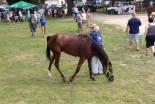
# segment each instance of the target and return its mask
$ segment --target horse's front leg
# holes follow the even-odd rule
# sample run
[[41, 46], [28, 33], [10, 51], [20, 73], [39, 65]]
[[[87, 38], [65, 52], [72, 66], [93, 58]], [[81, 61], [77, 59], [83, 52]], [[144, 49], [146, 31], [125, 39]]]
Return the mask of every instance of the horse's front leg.
[[92, 81], [96, 81], [96, 79], [92, 73], [92, 58], [91, 58], [89, 59], [88, 60], [88, 65], [89, 69], [90, 79], [92, 79]]
[[59, 66], [60, 54], [56, 54], [58, 55], [55, 55], [55, 63], [54, 63], [58, 71], [61, 76], [63, 81], [66, 82], [66, 79], [60, 69]]
[[73, 80], [74, 80], [74, 78], [79, 71], [82, 65], [85, 60], [85, 58], [80, 58], [80, 59], [77, 66], [76, 70], [73, 76], [70, 77], [69, 81], [69, 85], [71, 85]]
[[48, 76], [51, 77], [52, 77], [51, 72], [51, 67], [53, 63], [54, 59], [54, 56], [52, 56], [52, 58], [50, 60], [48, 70]]

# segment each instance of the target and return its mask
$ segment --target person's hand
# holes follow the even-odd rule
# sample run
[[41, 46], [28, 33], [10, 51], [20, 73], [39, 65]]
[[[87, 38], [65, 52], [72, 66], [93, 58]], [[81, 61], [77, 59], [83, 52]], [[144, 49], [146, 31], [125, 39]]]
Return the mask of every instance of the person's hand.
[[128, 31], [126, 29], [126, 35], [128, 35]]

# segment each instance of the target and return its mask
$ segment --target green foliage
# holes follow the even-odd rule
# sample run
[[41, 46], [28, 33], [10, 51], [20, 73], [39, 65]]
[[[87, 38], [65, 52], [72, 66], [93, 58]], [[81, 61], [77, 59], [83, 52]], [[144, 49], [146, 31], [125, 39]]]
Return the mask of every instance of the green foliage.
[[[53, 76], [54, 77], [50, 79], [47, 75], [47, 70], [49, 62], [46, 58], [45, 54], [46, 46], [46, 39], [41, 37], [41, 27], [37, 28], [37, 37], [32, 39], [30, 31], [28, 27], [28, 23], [22, 23], [8, 24], [0, 23], [0, 89], [0, 104], [142, 104], [154, 104], [155, 100], [155, 88], [154, 90], [155, 82], [155, 62], [153, 57], [151, 53], [147, 58], [144, 54], [145, 50], [145, 45], [141, 43], [141, 49], [138, 53], [134, 47], [131, 49], [127, 48], [128, 44], [127, 36], [126, 35], [119, 26], [103, 24], [96, 21], [92, 21], [100, 26], [100, 31], [103, 35], [103, 44], [112, 62], [115, 76], [115, 81], [111, 83], [108, 82], [105, 76], [96, 76], [97, 81], [91, 81], [89, 78], [89, 73], [88, 68], [87, 61], [84, 63], [80, 71], [74, 79], [72, 87], [62, 81], [60, 76], [57, 70], [53, 64], [51, 71]], [[60, 33], [75, 34], [77, 31], [77, 26], [76, 22], [72, 22], [69, 18], [63, 19], [59, 18], [57, 19], [47, 19], [47, 35], [52, 35], [56, 33]], [[62, 53], [60, 61], [60, 68], [65, 76], [67, 80], [75, 71], [76, 66], [79, 58], [75, 57]], [[90, 29], [86, 28], [85, 34], [89, 33]]]

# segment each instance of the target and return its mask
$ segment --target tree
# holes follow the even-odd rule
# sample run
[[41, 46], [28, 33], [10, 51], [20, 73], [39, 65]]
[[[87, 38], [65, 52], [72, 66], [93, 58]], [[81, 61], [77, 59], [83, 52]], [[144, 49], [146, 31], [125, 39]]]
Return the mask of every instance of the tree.
[[67, 2], [68, 8], [67, 6], [68, 11], [68, 15], [71, 15], [72, 13], [73, 1], [75, 0], [67, 0]]

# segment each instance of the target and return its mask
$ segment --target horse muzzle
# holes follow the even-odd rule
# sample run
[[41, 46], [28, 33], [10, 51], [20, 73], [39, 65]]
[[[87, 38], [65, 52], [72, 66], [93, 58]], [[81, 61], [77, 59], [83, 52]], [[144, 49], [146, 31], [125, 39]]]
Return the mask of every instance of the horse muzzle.
[[108, 79], [108, 81], [113, 82], [114, 80], [114, 75], [111, 75]]
[[114, 74], [111, 74], [111, 73], [108, 69], [105, 74], [106, 78], [107, 76], [108, 81], [113, 82], [114, 80]]

